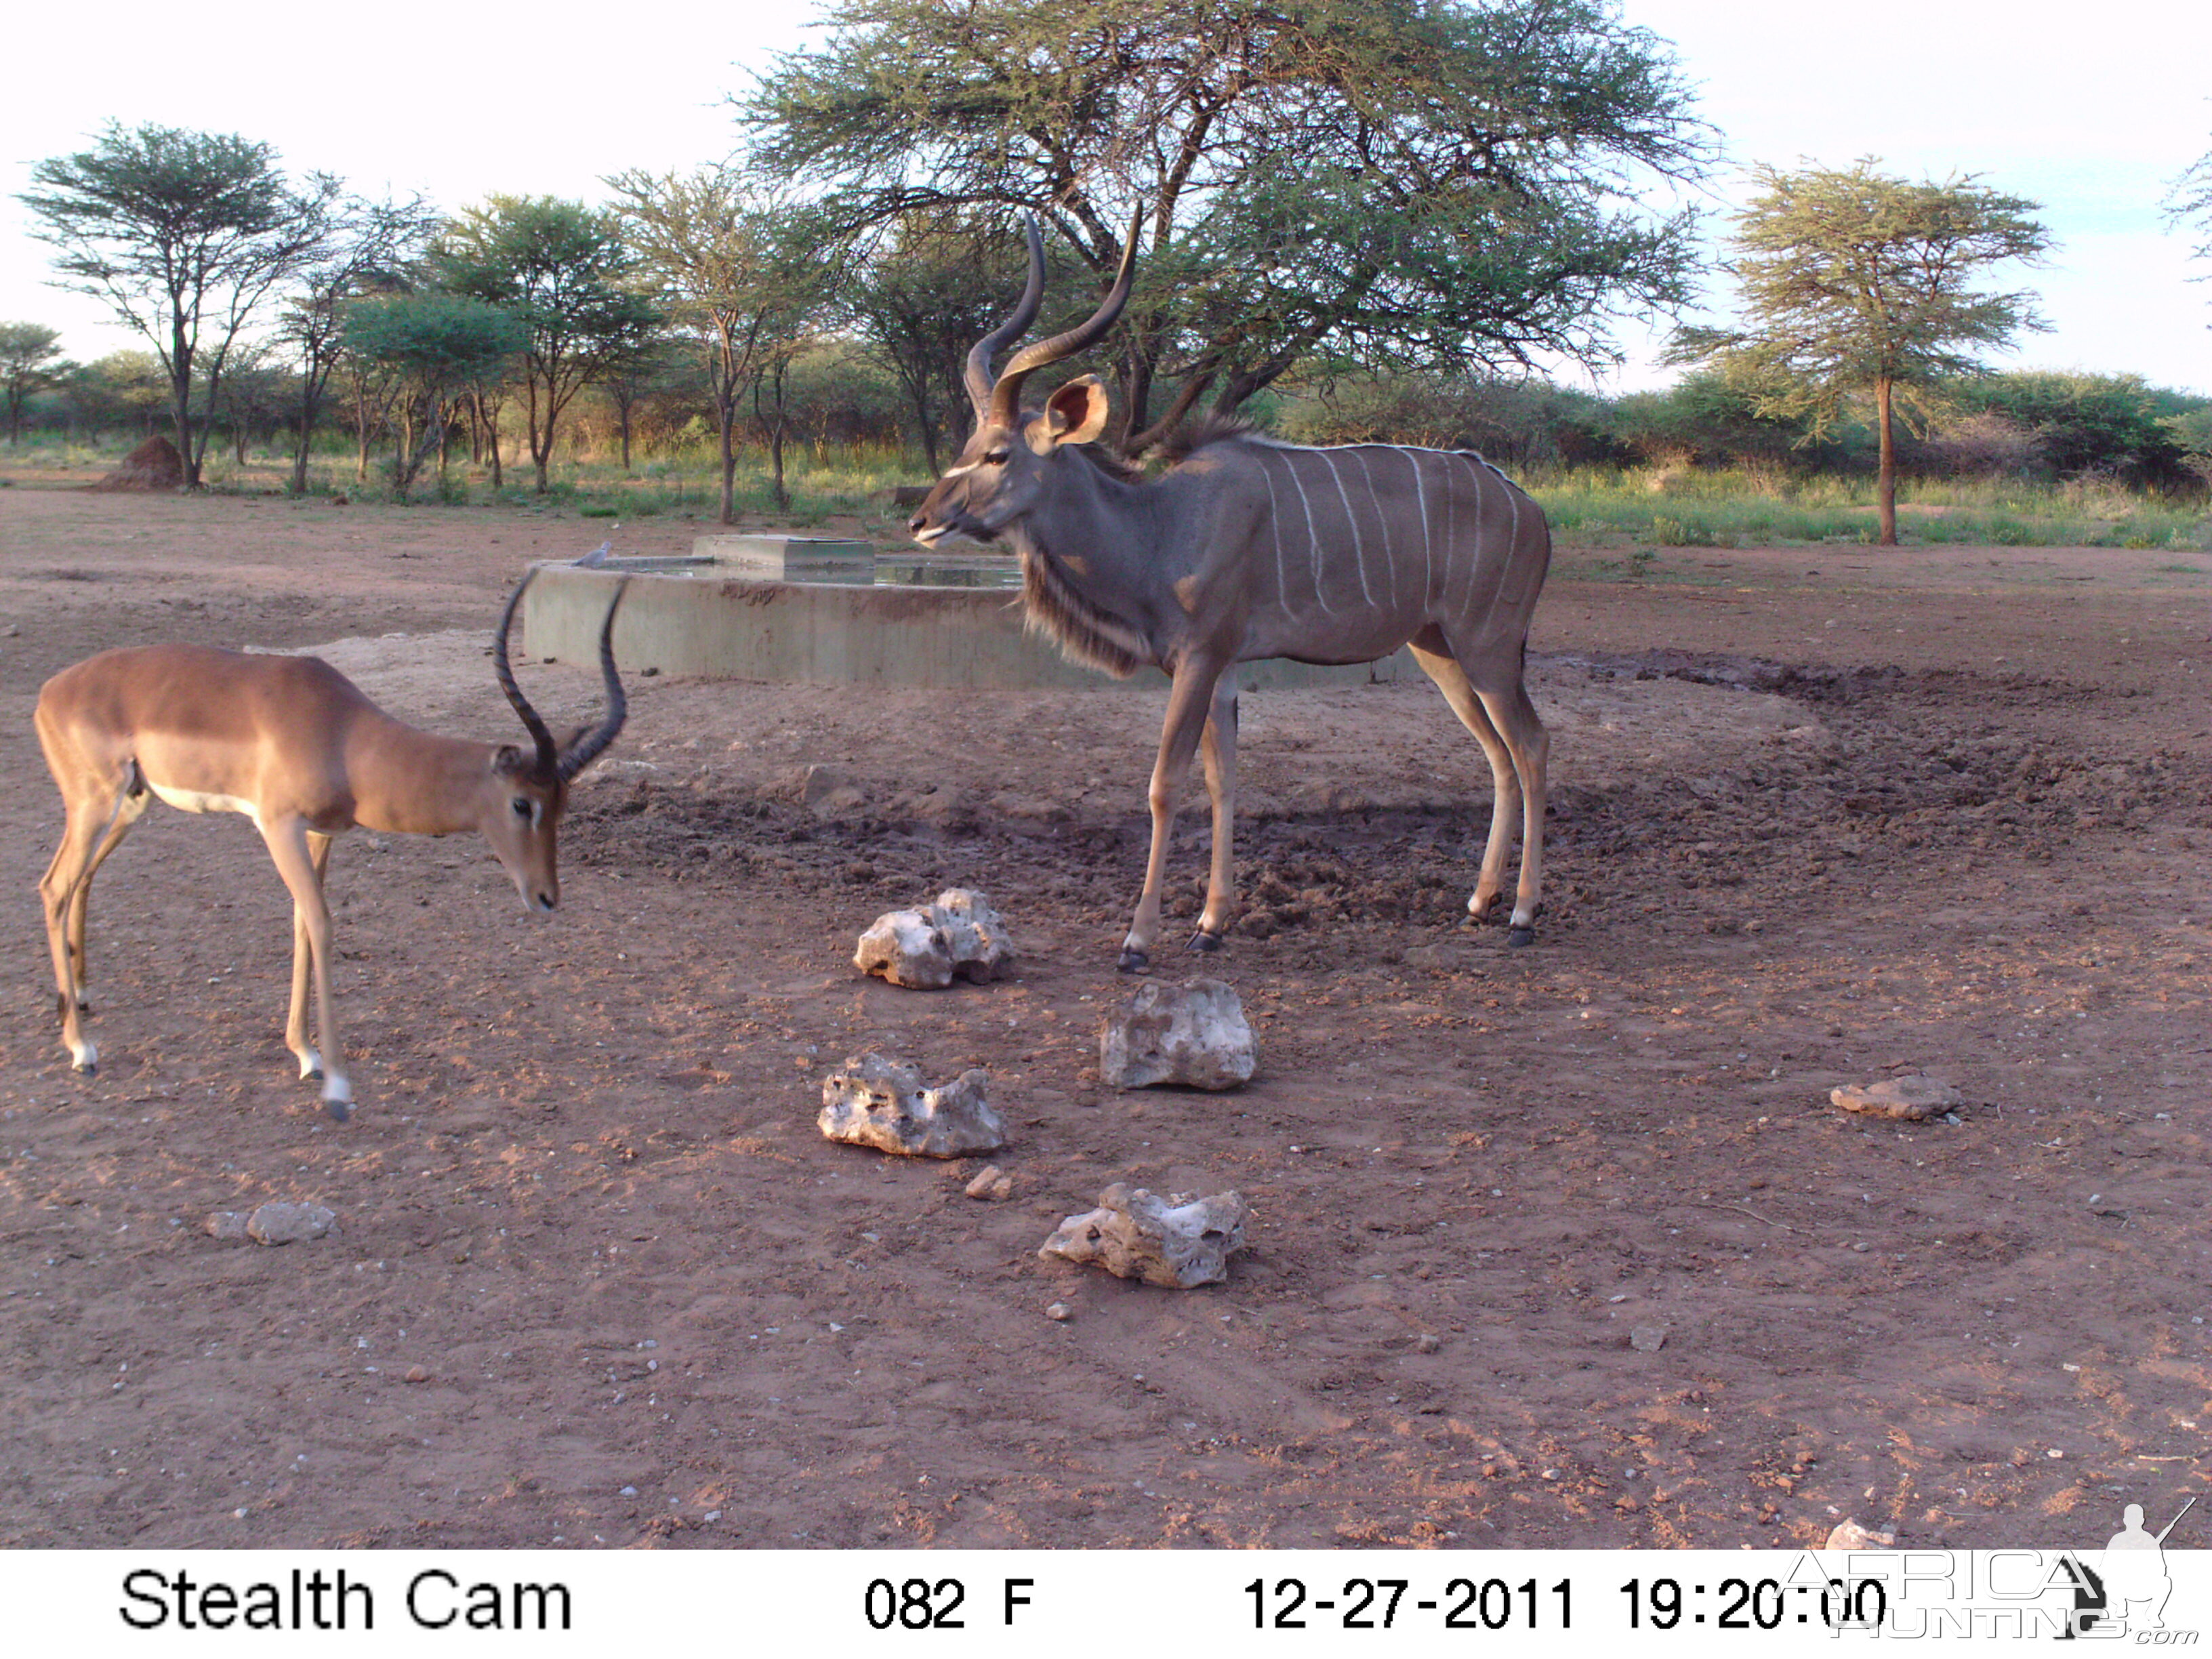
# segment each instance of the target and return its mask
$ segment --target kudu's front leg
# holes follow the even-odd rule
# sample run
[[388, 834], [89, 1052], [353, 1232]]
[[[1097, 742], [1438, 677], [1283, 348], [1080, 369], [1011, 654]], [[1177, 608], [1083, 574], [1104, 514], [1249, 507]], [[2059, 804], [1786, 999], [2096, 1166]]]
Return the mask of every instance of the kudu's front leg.
[[1200, 752], [1212, 806], [1212, 851], [1207, 900], [1188, 949], [1208, 952], [1218, 950], [1233, 911], [1235, 895], [1234, 830], [1238, 702], [1237, 678], [1232, 668], [1218, 681], [1201, 739]]
[[1228, 663], [1216, 659], [1186, 657], [1175, 670], [1159, 749], [1149, 789], [1152, 836], [1145, 886], [1117, 965], [1121, 972], [1142, 972], [1147, 968], [1160, 926], [1162, 890], [1176, 799], [1205, 726], [1220, 678]]

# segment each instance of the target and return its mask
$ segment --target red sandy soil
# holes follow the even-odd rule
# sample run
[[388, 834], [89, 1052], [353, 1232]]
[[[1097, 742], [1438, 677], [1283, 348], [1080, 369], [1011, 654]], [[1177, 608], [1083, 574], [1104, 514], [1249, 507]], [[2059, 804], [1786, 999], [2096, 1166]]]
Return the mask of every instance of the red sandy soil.
[[[1261, 1076], [1230, 1096], [1101, 1089], [1096, 1036], [1139, 877], [1158, 690], [963, 696], [634, 678], [629, 730], [573, 798], [560, 914], [533, 921], [481, 842], [352, 835], [331, 875], [357, 1115], [332, 1125], [282, 1050], [289, 905], [248, 825], [155, 809], [99, 879], [90, 941], [99, 1076], [69, 1071], [33, 890], [60, 823], [29, 724], [41, 681], [95, 649], [153, 639], [321, 648], [396, 714], [461, 734], [516, 736], [483, 651], [499, 599], [528, 558], [581, 554], [608, 530], [555, 515], [0, 489], [0, 890], [14, 944], [0, 981], [1, 1546], [1711, 1546], [1815, 1543], [1845, 1515], [1929, 1545], [2102, 1540], [2127, 1501], [2166, 1516], [2212, 1472], [2208, 1137], [2212, 555], [1963, 548], [1670, 550], [1644, 581], [1564, 549], [1532, 641], [1534, 693], [1556, 737], [1547, 907], [1531, 950], [1462, 921], [1488, 804], [1480, 754], [1421, 684], [1247, 697], [1240, 927], [1206, 969], [1237, 986], [1260, 1032]], [[933, 1082], [980, 1065], [1015, 1129], [1007, 1202], [962, 1196], [975, 1166], [886, 1159], [817, 1135], [820, 1078], [869, 1046], [918, 1060]], [[1248, 1199], [1252, 1243], [1224, 1286], [1174, 1294], [1037, 1259], [1037, 1243], [1112, 1181]], [[1018, 980], [923, 994], [859, 978], [848, 959], [870, 920], [957, 884], [984, 890], [1018, 930]], [[1829, 1088], [1911, 1069], [1959, 1086], [1959, 1122], [1867, 1122], [1830, 1108]], [[282, 1249], [216, 1241], [204, 1218], [276, 1197], [330, 1205], [333, 1235]], [[539, 664], [526, 678], [550, 718], [590, 715], [592, 676]], [[1204, 814], [1186, 814], [1170, 908], [1193, 915], [1203, 883]], [[818, 818], [794, 787], [811, 763], [846, 773], [862, 803]], [[618, 552], [681, 550], [695, 526], [658, 520], [615, 531]]]

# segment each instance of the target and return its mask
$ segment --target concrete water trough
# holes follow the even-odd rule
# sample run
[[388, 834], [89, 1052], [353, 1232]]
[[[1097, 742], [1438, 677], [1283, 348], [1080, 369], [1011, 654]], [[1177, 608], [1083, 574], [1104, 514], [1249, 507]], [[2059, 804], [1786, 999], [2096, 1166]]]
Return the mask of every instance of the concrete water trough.
[[[1164, 678], [1148, 670], [1126, 681], [1064, 660], [1053, 643], [1024, 632], [1017, 561], [1010, 553], [878, 552], [863, 543], [769, 535], [698, 537], [691, 556], [594, 556], [595, 563], [541, 562], [524, 599], [525, 650], [534, 658], [588, 665], [596, 661], [598, 632], [617, 579], [631, 578], [615, 631], [616, 655], [624, 672], [795, 683], [910, 686], [938, 689], [1158, 687]], [[1407, 651], [1371, 664], [1327, 666], [1269, 659], [1240, 666], [1243, 689], [1392, 682], [1420, 673]]]

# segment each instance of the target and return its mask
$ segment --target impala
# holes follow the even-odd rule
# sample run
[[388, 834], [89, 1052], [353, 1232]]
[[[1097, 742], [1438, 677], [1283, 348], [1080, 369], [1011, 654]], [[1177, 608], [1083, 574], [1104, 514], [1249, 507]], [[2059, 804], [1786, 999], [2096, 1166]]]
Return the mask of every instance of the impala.
[[994, 380], [990, 360], [1035, 320], [1044, 284], [1042, 239], [1030, 222], [1028, 283], [1012, 316], [970, 349], [965, 369], [976, 430], [908, 524], [925, 545], [948, 535], [1012, 542], [1020, 556], [1027, 619], [1073, 659], [1124, 677], [1149, 664], [1171, 675], [1168, 707], [1149, 793], [1152, 835], [1144, 888], [1120, 958], [1125, 972], [1146, 969], [1160, 926], [1161, 890], [1176, 799], [1200, 741], [1212, 811], [1212, 852], [1206, 901], [1191, 949], [1216, 950], [1232, 915], [1237, 663], [1273, 656], [1324, 665], [1368, 662], [1407, 645], [1488, 758], [1495, 789], [1488, 842], [1468, 910], [1482, 919], [1500, 890], [1518, 818], [1524, 841], [1509, 940], [1528, 945], [1540, 900], [1548, 738], [1524, 688], [1525, 639], [1551, 555], [1547, 526], [1534, 501], [1474, 453], [1376, 444], [1315, 449], [1274, 442], [1233, 423], [1201, 427], [1164, 474], [1150, 480], [1095, 447], [1109, 416], [1106, 391], [1095, 375], [1067, 381], [1034, 413], [1022, 409], [1021, 387], [1030, 373], [1089, 348], [1114, 324], [1129, 295], [1139, 227], [1133, 222], [1115, 284], [1088, 322], [1020, 349]]
[[[534, 751], [433, 735], [391, 719], [339, 672], [318, 659], [166, 645], [109, 650], [58, 672], [40, 690], [35, 727], [67, 814], [62, 841], [40, 884], [65, 1045], [76, 1071], [95, 1072], [97, 1048], [84, 1036], [87, 909], [92, 878], [155, 797], [188, 812], [237, 811], [252, 818], [295, 901], [294, 959], [286, 1041], [306, 1079], [321, 1079], [325, 1109], [343, 1121], [353, 1100], [332, 1005], [331, 923], [323, 884], [333, 837], [354, 827], [437, 836], [475, 830], [483, 834], [532, 911], [550, 912], [558, 902], [556, 836], [569, 782], [616, 738], [627, 708], [611, 647], [618, 589], [599, 638], [608, 709], [599, 723], [559, 744], [517, 686], [508, 660], [507, 637], [528, 574], [509, 597], [493, 640], [495, 676], [533, 741]], [[306, 997], [312, 969], [320, 1051], [309, 1042]]]

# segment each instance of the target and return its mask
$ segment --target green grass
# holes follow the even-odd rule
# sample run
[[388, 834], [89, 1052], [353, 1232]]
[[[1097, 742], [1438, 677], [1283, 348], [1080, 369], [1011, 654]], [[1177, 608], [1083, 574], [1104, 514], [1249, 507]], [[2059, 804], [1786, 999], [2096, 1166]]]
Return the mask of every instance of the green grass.
[[[1626, 542], [1670, 547], [1871, 544], [1878, 531], [1872, 480], [1762, 477], [1737, 471], [1582, 469], [1524, 477], [1560, 538], [1606, 545]], [[1899, 488], [1899, 538], [1905, 544], [1947, 543], [2028, 546], [2103, 546], [2192, 551], [2212, 549], [2212, 515], [2203, 505], [2138, 494], [2101, 484], [1915, 480]]]
[[[1877, 526], [1872, 479], [1685, 469], [1584, 468], [1523, 475], [1561, 541], [1602, 550], [1872, 544]], [[1906, 546], [1943, 543], [2015, 546], [2099, 546], [2191, 553], [2212, 551], [2212, 513], [2202, 503], [2151, 495], [2097, 482], [2052, 484], [1987, 480], [1908, 480], [1900, 489], [1899, 538]], [[495, 507], [628, 522], [657, 517], [713, 523], [719, 500], [717, 459], [710, 445], [638, 455], [627, 472], [611, 457], [556, 465], [542, 495], [528, 464], [507, 467], [496, 491], [486, 470], [456, 458], [442, 482], [431, 468], [417, 479], [409, 504], [420, 507]], [[928, 481], [921, 458], [879, 448], [825, 453], [794, 443], [786, 456], [790, 507], [776, 507], [760, 451], [743, 453], [736, 474], [735, 516], [739, 523], [814, 526], [839, 516], [881, 524], [896, 538], [902, 514], [884, 499], [889, 486]], [[19, 452], [0, 448], [0, 472], [62, 470], [95, 476], [112, 466], [128, 446], [73, 446], [33, 440]], [[310, 493], [377, 502], [393, 499], [378, 467], [361, 483], [351, 445], [340, 439], [320, 449], [309, 466]], [[289, 481], [289, 457], [277, 451], [254, 453], [242, 468], [228, 450], [210, 450], [205, 468], [210, 489], [231, 493], [283, 493]]]

